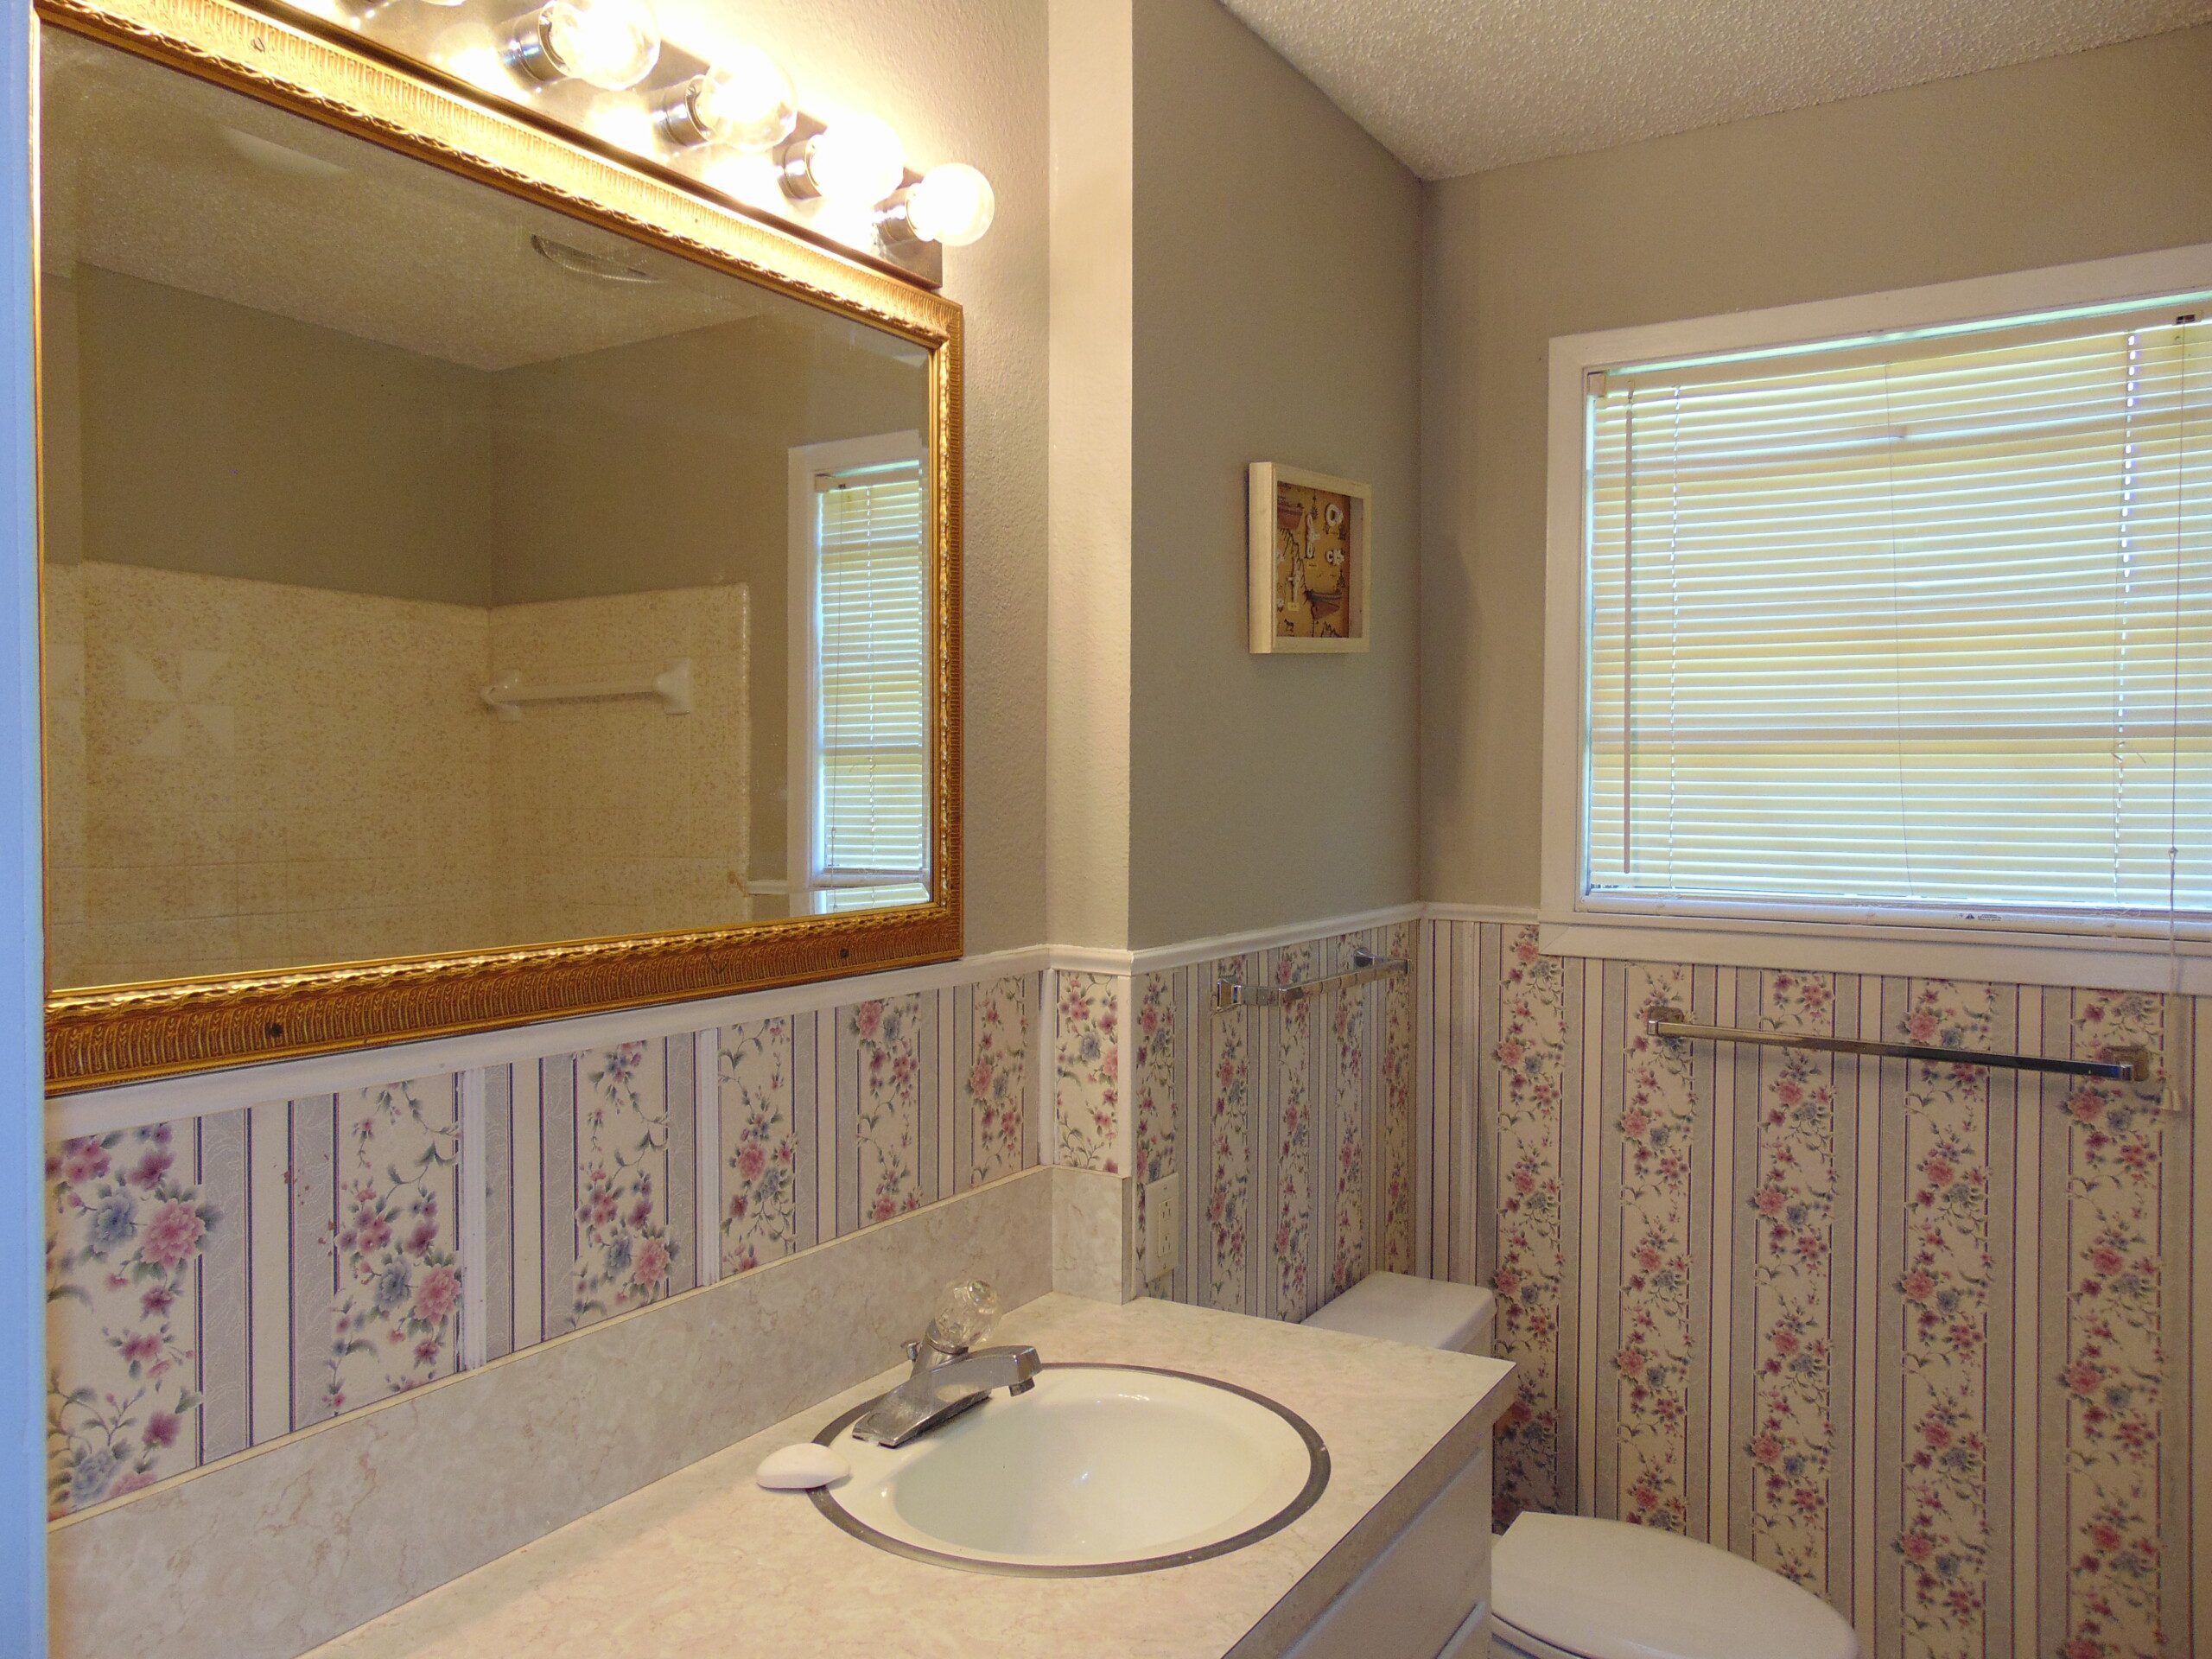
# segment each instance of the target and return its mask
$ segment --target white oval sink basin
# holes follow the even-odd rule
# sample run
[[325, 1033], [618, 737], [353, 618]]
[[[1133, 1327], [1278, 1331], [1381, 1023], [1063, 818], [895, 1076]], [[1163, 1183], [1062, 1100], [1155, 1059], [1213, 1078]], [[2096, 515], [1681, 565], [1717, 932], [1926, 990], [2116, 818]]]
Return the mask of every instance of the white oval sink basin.
[[901, 1554], [978, 1570], [1066, 1575], [1130, 1573], [1173, 1566], [1241, 1548], [1285, 1527], [1318, 1499], [1328, 1479], [1328, 1454], [1308, 1425], [1269, 1401], [1232, 1386], [1185, 1374], [1128, 1366], [1046, 1365], [1025, 1395], [996, 1395], [951, 1422], [895, 1451], [856, 1440], [850, 1431], [865, 1406], [846, 1414], [817, 1437], [851, 1461], [852, 1476], [814, 1494], [817, 1505], [848, 1532]]

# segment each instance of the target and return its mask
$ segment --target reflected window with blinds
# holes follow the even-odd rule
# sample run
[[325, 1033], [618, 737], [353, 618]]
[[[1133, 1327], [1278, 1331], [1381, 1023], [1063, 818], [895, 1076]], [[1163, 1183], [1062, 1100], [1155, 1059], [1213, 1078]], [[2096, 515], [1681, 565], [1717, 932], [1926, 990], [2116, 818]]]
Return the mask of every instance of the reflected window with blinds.
[[926, 902], [930, 872], [928, 563], [925, 532], [925, 491], [918, 454], [911, 459], [818, 472], [814, 478], [814, 609], [810, 751], [811, 833], [807, 880], [817, 912]]
[[1903, 911], [1996, 921], [2031, 914], [2156, 933], [2212, 914], [2212, 329], [2196, 297], [2145, 309], [2089, 311], [1587, 375], [1585, 897], [1635, 908], [1875, 917]]

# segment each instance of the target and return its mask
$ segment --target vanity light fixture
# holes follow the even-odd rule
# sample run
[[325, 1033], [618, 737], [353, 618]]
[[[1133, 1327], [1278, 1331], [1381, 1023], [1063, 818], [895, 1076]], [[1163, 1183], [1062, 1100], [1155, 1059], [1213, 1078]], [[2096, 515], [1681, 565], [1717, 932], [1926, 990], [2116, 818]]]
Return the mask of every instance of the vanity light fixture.
[[874, 207], [899, 190], [906, 177], [903, 143], [889, 124], [871, 114], [844, 115], [806, 138], [785, 145], [779, 156], [784, 192], [796, 200], [823, 198], [833, 203]]
[[[961, 162], [910, 170], [899, 134], [880, 117], [858, 111], [826, 118], [804, 108], [791, 77], [771, 53], [747, 42], [696, 52], [663, 38], [652, 0], [542, 0], [492, 31], [457, 23], [444, 50], [425, 51], [423, 26], [407, 23], [400, 0], [283, 0], [296, 9], [342, 20], [365, 35], [503, 99], [561, 87], [632, 96], [599, 99], [563, 91], [541, 105], [551, 118], [625, 152], [658, 158], [728, 200], [773, 212], [772, 198], [815, 206], [791, 219], [825, 239], [880, 255], [900, 271], [934, 287], [941, 274], [940, 248], [969, 246], [989, 231], [996, 211], [993, 187], [981, 170]], [[477, 0], [417, 0], [422, 6], [454, 13]]]
[[779, 64], [765, 52], [747, 45], [717, 55], [706, 72], [663, 93], [655, 109], [656, 120], [671, 142], [683, 147], [719, 143], [753, 151], [772, 149], [790, 137], [797, 124], [798, 114], [792, 82]]
[[505, 61], [535, 80], [550, 83], [573, 78], [607, 91], [622, 91], [639, 85], [652, 71], [658, 57], [662, 37], [648, 0], [548, 0], [546, 3], [508, 25]]
[[879, 217], [879, 229], [888, 238], [932, 241], [946, 246], [968, 246], [979, 240], [990, 228], [995, 212], [995, 193], [985, 175], [972, 166], [954, 162], [931, 168]]

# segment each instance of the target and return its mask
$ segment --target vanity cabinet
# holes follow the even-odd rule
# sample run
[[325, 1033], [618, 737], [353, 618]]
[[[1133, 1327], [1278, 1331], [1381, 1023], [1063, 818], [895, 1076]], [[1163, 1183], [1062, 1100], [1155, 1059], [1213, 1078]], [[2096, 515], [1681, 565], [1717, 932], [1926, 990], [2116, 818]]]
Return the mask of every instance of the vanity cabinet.
[[1488, 1442], [1383, 1549], [1288, 1649], [1288, 1659], [1487, 1659], [1493, 1459]]

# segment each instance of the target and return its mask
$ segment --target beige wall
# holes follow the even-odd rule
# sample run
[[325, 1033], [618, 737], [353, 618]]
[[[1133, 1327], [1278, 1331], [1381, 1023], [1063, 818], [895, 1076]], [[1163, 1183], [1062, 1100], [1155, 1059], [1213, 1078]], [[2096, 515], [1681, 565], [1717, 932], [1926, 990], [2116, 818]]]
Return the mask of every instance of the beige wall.
[[1428, 189], [1425, 263], [1421, 766], [1422, 896], [1431, 900], [1529, 906], [1538, 892], [1548, 341], [1555, 335], [1825, 298], [2212, 240], [2212, 25], [2097, 51], [1437, 184]]
[[1131, 754], [1130, 660], [1133, 226], [1132, 0], [1051, 0], [1051, 243], [1049, 592], [1046, 666], [1048, 937], [1054, 943], [1122, 949], [1128, 944]]
[[[1414, 178], [1214, 0], [1138, 0], [1135, 7], [1135, 192], [1128, 944], [1139, 947], [1321, 918], [1415, 899], [1416, 572], [1420, 194]], [[1363, 479], [1375, 485], [1372, 650], [1357, 657], [1255, 657], [1246, 650], [1246, 464], [1265, 458]]]
[[[47, 377], [48, 427], [79, 446], [81, 470], [81, 556], [151, 568], [459, 604], [490, 603], [492, 377], [419, 353], [86, 264], [67, 278], [45, 277], [42, 351], [74, 372]], [[78, 556], [67, 534], [47, 538], [48, 561]]]

